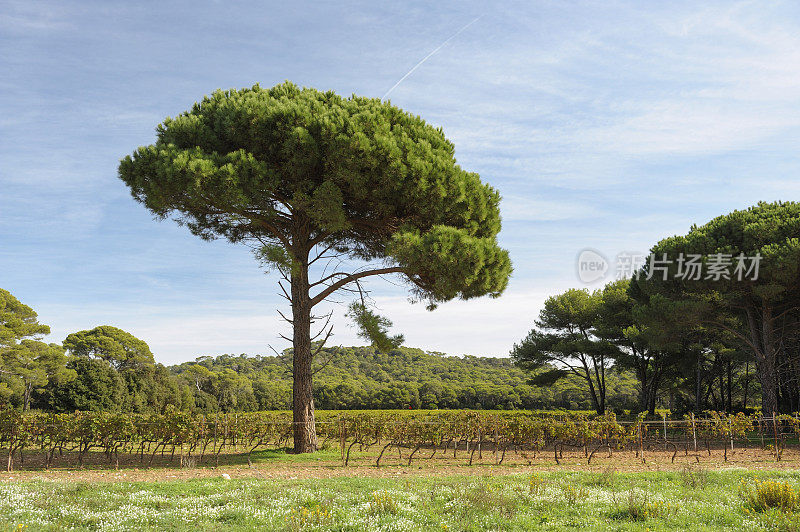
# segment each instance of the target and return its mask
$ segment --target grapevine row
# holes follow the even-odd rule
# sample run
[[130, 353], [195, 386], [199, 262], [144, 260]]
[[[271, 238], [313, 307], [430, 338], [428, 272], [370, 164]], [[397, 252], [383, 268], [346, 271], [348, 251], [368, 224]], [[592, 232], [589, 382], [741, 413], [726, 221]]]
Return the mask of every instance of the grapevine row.
[[[726, 451], [738, 440], [757, 434], [775, 441], [774, 449], [780, 450], [779, 434], [800, 435], [800, 420], [794, 416], [778, 416], [776, 424], [755, 415], [710, 413], [701, 419], [688, 416], [679, 420], [649, 420], [619, 421], [613, 413], [598, 417], [582, 414], [547, 416], [526, 412], [488, 412], [457, 410], [401, 412], [384, 411], [358, 412], [319, 412], [317, 430], [321, 446], [339, 445], [343, 464], [348, 465], [353, 451], [373, 450], [376, 467], [394, 450], [409, 463], [422, 455], [429, 458], [441, 452], [473, 462], [475, 455], [490, 449], [499, 465], [508, 453], [551, 452], [557, 463], [564, 448], [581, 449], [590, 463], [596, 452], [628, 448], [642, 453], [659, 442], [678, 453], [678, 441], [697, 452], [699, 443], [722, 442]], [[15, 458], [22, 462], [25, 452], [43, 452], [46, 468], [66, 452], [77, 454], [80, 466], [89, 452], [102, 452], [110, 463], [118, 465], [120, 454], [135, 455], [143, 465], [150, 465], [158, 453], [184, 462], [187, 457], [198, 463], [217, 462], [221, 453], [248, 455], [257, 450], [286, 447], [291, 442], [292, 420], [290, 412], [264, 412], [200, 415], [170, 410], [160, 415], [99, 412], [78, 412], [66, 414], [29, 413], [0, 409], [0, 445], [6, 452], [8, 470], [13, 469]]]

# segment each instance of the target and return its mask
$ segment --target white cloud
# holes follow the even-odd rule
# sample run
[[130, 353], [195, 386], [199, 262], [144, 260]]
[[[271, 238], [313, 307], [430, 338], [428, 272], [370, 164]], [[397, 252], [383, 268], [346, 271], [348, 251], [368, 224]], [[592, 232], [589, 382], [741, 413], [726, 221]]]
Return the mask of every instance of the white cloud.
[[[449, 303], [432, 313], [376, 287], [376, 302], [412, 345], [449, 352], [504, 355], [527, 331], [546, 297], [576, 284], [573, 258], [582, 247], [597, 247], [611, 258], [622, 250], [645, 251], [660, 237], [687, 231], [689, 225], [757, 200], [797, 196], [797, 151], [792, 142], [800, 128], [800, 46], [795, 3], [651, 4], [541, 3], [498, 6], [419, 68], [391, 94], [394, 102], [444, 128], [465, 168], [478, 171], [503, 193], [502, 213], [507, 225], [500, 239], [510, 243], [516, 276], [502, 299]], [[5, 78], [0, 126], [11, 141], [3, 152], [0, 228], [17, 240], [0, 252], [7, 284], [39, 293], [36, 307], [59, 341], [69, 332], [105, 323], [121, 326], [148, 341], [163, 362], [176, 362], [204, 354], [268, 352], [266, 345], [286, 346], [276, 335], [285, 328], [273, 311], [275, 300], [260, 298], [274, 284], [248, 269], [252, 258], [195, 246], [193, 237], [167, 223], [156, 230], [142, 206], [114, 202], [128, 193], [115, 176], [118, 157], [153, 139], [153, 126], [198, 98], [205, 90], [287, 77], [323, 88], [334, 86], [379, 95], [448, 34], [454, 18], [446, 5], [431, 8], [402, 4], [345, 14], [342, 21], [310, 12], [299, 17], [288, 9], [243, 19], [250, 7], [227, 13], [195, 43], [180, 28], [215, 20], [202, 11], [172, 33], [176, 12], [166, 10], [162, 21], [149, 21], [124, 8], [119, 27], [104, 24], [105, 11], [51, 6], [39, 9], [16, 1], [2, 27], [13, 25], [13, 45], [31, 45], [8, 58], [14, 77]], [[337, 306], [335, 343], [353, 344], [359, 341]], [[42, 35], [65, 26], [78, 26], [54, 39], [63, 49], [46, 48]], [[716, 158], [751, 151], [745, 170], [736, 156], [715, 167]], [[206, 50], [202, 70], [185, 46]], [[91, 61], [72, 51], [90, 45], [99, 52]], [[269, 19], [281, 32], [262, 37], [261, 29]], [[49, 236], [48, 244], [32, 249], [31, 239]], [[48, 284], [44, 289], [42, 271], [56, 269]], [[270, 66], [258, 61], [266, 50], [273, 54]], [[464, 10], [462, 24], [477, 16]], [[144, 30], [157, 40], [140, 38]], [[343, 46], [323, 46], [338, 39]]]
[[[493, 36], [492, 45], [455, 46], [407, 81], [406, 93], [417, 106], [439, 110], [432, 118], [447, 124], [446, 131], [477, 164], [497, 164], [512, 173], [526, 167], [536, 175], [549, 166], [563, 178], [592, 181], [590, 175], [620, 167], [626, 158], [671, 155], [693, 156], [759, 147], [774, 136], [800, 125], [800, 36], [793, 21], [780, 16], [787, 5], [741, 2], [697, 9], [691, 4], [660, 10], [638, 10], [618, 6], [607, 13], [616, 24], [567, 27], [546, 38], [522, 38], [515, 32]], [[537, 26], [531, 15], [525, 11], [504, 17], [498, 15], [491, 21], [494, 32], [508, 26]], [[594, 172], [578, 161], [594, 158]], [[447, 81], [454, 78], [462, 80], [457, 87]]]
[[[69, 333], [103, 324], [114, 325], [130, 332], [149, 344], [158, 361], [169, 364], [190, 360], [201, 355], [215, 355], [227, 353], [270, 354], [269, 345], [280, 351], [290, 345], [278, 336], [281, 332], [290, 336], [287, 326], [273, 309], [273, 301], [259, 303], [243, 300], [220, 304], [170, 305], [150, 304], [116, 306], [104, 304], [90, 305], [37, 305], [40, 321], [51, 325], [52, 333], [47, 340], [60, 343]], [[453, 354], [470, 354], [484, 356], [507, 356], [512, 345], [527, 333], [547, 297], [573, 286], [582, 286], [570, 271], [561, 280], [536, 289], [528, 285], [512, 286], [502, 298], [448, 302], [431, 312], [421, 304], [412, 304], [405, 297], [392, 296], [376, 297], [374, 301], [378, 312], [395, 322], [392, 330], [406, 335], [406, 345]], [[364, 342], [357, 337], [356, 331], [345, 315], [345, 305], [323, 304], [317, 310], [320, 315], [333, 310], [334, 335], [329, 345], [360, 345]]]
[[503, 195], [501, 206], [501, 213], [504, 221], [548, 221], [571, 220], [580, 220], [595, 217], [601, 214], [599, 210], [578, 200], [570, 201], [535, 198], [517, 195]]
[[33, 31], [47, 31], [60, 30], [72, 27], [66, 12], [62, 8], [49, 5], [45, 6], [23, 1], [6, 1], [3, 6], [4, 12], [0, 20], [0, 27], [4, 27], [9, 31], [21, 33], [27, 33]]

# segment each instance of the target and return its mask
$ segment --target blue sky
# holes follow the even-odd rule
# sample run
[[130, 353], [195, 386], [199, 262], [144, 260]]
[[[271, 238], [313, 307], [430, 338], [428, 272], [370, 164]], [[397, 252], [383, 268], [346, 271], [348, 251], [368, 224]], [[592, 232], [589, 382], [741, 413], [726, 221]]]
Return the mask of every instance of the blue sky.
[[[377, 304], [411, 345], [453, 354], [503, 355], [529, 330], [545, 297], [580, 284], [574, 272], [577, 252], [589, 246], [611, 257], [622, 251], [644, 252], [659, 239], [760, 200], [796, 200], [800, 191], [800, 5], [795, 2], [530, 2], [487, 4], [481, 2], [245, 3], [20, 2], [0, 1], [0, 281], [0, 285], [37, 310], [53, 331], [50, 340], [59, 342], [70, 332], [110, 323], [147, 340], [159, 361], [170, 363], [221, 353], [269, 353], [268, 346], [284, 349], [275, 276], [262, 273], [247, 249], [222, 242], [202, 242], [172, 222], [156, 222], [115, 176], [119, 158], [154, 140], [154, 126], [216, 89], [275, 84], [285, 80], [347, 94], [381, 97], [417, 63], [471, 21], [480, 18], [438, 50], [389, 94], [392, 102], [440, 127], [455, 144], [459, 163], [499, 189], [504, 198], [502, 244], [510, 250], [516, 273], [502, 299], [447, 303], [432, 313], [408, 303], [402, 290], [384, 281], [370, 283]], [[335, 307], [335, 344], [360, 343], [343, 316], [345, 307]]]

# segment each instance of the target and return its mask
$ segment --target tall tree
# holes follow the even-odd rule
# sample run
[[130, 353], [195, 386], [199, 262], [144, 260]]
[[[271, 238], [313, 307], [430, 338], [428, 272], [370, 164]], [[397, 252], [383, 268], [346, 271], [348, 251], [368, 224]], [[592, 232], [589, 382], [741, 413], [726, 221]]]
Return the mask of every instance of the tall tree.
[[74, 356], [104, 360], [118, 371], [140, 368], [144, 366], [154, 364], [154, 358], [146, 342], [119, 328], [107, 325], [96, 327], [92, 329], [69, 334], [62, 344]]
[[[112, 326], [105, 325], [70, 334], [63, 342], [64, 347], [75, 357], [97, 361], [107, 364], [118, 374], [125, 386], [122, 409], [126, 411], [140, 412], [161, 411], [168, 406], [192, 408], [194, 405], [184, 404], [186, 397], [179, 384], [163, 365], [155, 363], [152, 353], [146, 342], [123, 330]], [[97, 373], [90, 365], [83, 367], [92, 371], [94, 375], [105, 376]]]
[[63, 352], [55, 346], [38, 341], [42, 336], [50, 333], [50, 327], [39, 323], [37, 313], [28, 306], [22, 303], [6, 290], [0, 288], [0, 363], [0, 377], [11, 381], [12, 385], [18, 385], [22, 395], [23, 410], [29, 409], [32, 391], [37, 387], [46, 385], [51, 377], [69, 377], [69, 372], [65, 370], [66, 359]]
[[52, 382], [56, 383], [69, 381], [75, 378], [75, 372], [66, 367], [67, 358], [62, 347], [57, 344], [49, 344], [35, 340], [25, 339], [11, 348], [3, 351], [0, 357], [2, 364], [1, 374], [18, 380], [22, 389], [22, 402], [23, 410], [27, 411], [30, 407], [32, 394], [35, 390], [43, 387]]
[[[361, 290], [361, 281], [370, 276], [394, 274], [407, 281], [414, 296], [432, 307], [454, 298], [468, 299], [484, 295], [500, 296], [512, 271], [508, 253], [499, 247], [496, 238], [500, 228], [499, 193], [456, 164], [453, 145], [440, 130], [384, 101], [353, 96], [348, 98], [286, 83], [265, 90], [257, 85], [248, 89], [215, 92], [175, 118], [167, 118], [157, 129], [156, 144], [140, 148], [120, 162], [119, 177], [130, 187], [133, 197], [161, 218], [173, 217], [203, 239], [222, 238], [255, 246], [259, 259], [283, 276], [282, 292], [291, 305], [293, 377], [294, 452], [311, 452], [317, 448], [312, 387], [312, 360], [319, 347], [312, 350], [312, 310], [338, 290]], [[324, 270], [325, 261], [354, 266], [347, 270]], [[319, 332], [324, 339], [331, 332]]]
[[602, 295], [601, 291], [590, 292], [586, 290], [571, 289], [563, 293], [547, 299], [534, 328], [522, 342], [514, 346], [511, 355], [523, 367], [534, 369], [550, 366], [550, 370], [536, 376], [534, 383], [545, 384], [572, 374], [584, 380], [589, 389], [593, 406], [600, 415], [606, 410], [606, 371], [612, 362], [616, 348], [610, 343], [597, 337], [595, 329], [598, 322]]
[[93, 411], [101, 411], [114, 412], [123, 411], [127, 392], [122, 378], [116, 370], [103, 360], [79, 357], [73, 357], [67, 364], [68, 369], [75, 372], [76, 378], [67, 382], [56, 382], [46, 388], [40, 395], [38, 403], [42, 408], [56, 412]]
[[[761, 203], [753, 207], [718, 217], [704, 225], [692, 227], [688, 234], [661, 240], [651, 251], [651, 278], [642, 284], [645, 291], [662, 291], [669, 294], [684, 293], [709, 303], [710, 310], [702, 320], [708, 326], [718, 327], [734, 335], [747, 345], [753, 354], [761, 386], [762, 410], [766, 415], [778, 411], [778, 361], [785, 348], [785, 342], [797, 327], [796, 313], [800, 310], [800, 203], [789, 202]], [[703, 268], [700, 275], [689, 274], [686, 260], [693, 256], [701, 256]], [[720, 307], [736, 318], [741, 327], [720, 319]]]
[[681, 341], [687, 330], [689, 312], [692, 308], [679, 301], [673, 301], [658, 295], [648, 297], [641, 293], [636, 284], [627, 279], [609, 283], [603, 288], [595, 330], [598, 336], [612, 343], [618, 348], [612, 355], [617, 368], [633, 370], [639, 383], [638, 409], [654, 414], [658, 392], [666, 373], [671, 371], [680, 352]]
[[14, 346], [22, 339], [38, 339], [50, 333], [49, 326], [38, 323], [38, 315], [33, 309], [22, 303], [8, 291], [0, 288], [0, 350]]

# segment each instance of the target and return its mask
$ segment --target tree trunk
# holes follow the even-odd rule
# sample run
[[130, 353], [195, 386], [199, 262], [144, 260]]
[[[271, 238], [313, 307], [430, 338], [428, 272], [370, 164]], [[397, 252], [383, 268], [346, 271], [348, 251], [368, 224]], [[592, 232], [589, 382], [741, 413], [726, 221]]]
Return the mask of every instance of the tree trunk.
[[727, 362], [727, 407], [726, 411], [731, 414], [733, 410], [733, 402], [732, 395], [733, 391], [732, 374], [732, 360], [729, 359]]
[[604, 414], [604, 411], [600, 404], [598, 396], [596, 392], [593, 379], [587, 365], [584, 362], [585, 375], [585, 379], [589, 385], [590, 397], [594, 408], [596, 412], [600, 415]]
[[769, 360], [762, 360], [760, 364], [757, 364], [759, 381], [762, 389], [761, 393], [762, 397], [762, 412], [769, 413], [765, 415], [771, 415], [772, 412], [778, 412], [777, 389], [777, 381], [774, 363], [770, 364]]
[[645, 412], [648, 408], [650, 393], [647, 371], [647, 362], [641, 361], [638, 365], [636, 372], [639, 383], [638, 406], [639, 412]]
[[661, 379], [661, 370], [654, 370], [654, 373], [650, 380], [649, 387], [648, 410], [649, 415], [655, 415], [655, 411], [657, 394]]
[[747, 410], [748, 394], [750, 381], [749, 364], [749, 360], [746, 364], [745, 373], [744, 395], [743, 396], [743, 410]]
[[656, 400], [656, 395], [655, 390], [652, 390], [652, 392], [650, 396], [648, 408], [648, 412], [651, 416], [655, 416]]
[[760, 308], [760, 324], [758, 319], [759, 309], [750, 307], [746, 309], [746, 313], [751, 334], [751, 341], [755, 350], [756, 368], [761, 386], [762, 404], [762, 412], [767, 416], [774, 412], [778, 412], [777, 387], [776, 356], [775, 341], [772, 312], [772, 308], [765, 304]]
[[25, 383], [24, 388], [24, 398], [23, 411], [27, 412], [30, 408], [30, 400], [32, 392], [32, 384]]
[[606, 383], [605, 366], [605, 362], [604, 357], [601, 357], [601, 364], [600, 373], [601, 379], [599, 383], [600, 392], [601, 398], [601, 414], [605, 414], [606, 408], [606, 402], [607, 390]]
[[696, 365], [695, 384], [695, 405], [694, 412], [701, 412], [701, 359], [702, 355], [698, 350], [697, 355]]
[[308, 453], [316, 451], [318, 447], [315, 425], [312, 383], [311, 322], [311, 303], [309, 295], [308, 264], [308, 252], [301, 254], [295, 252], [295, 262], [292, 273], [291, 280], [293, 327], [293, 436], [295, 453]]

